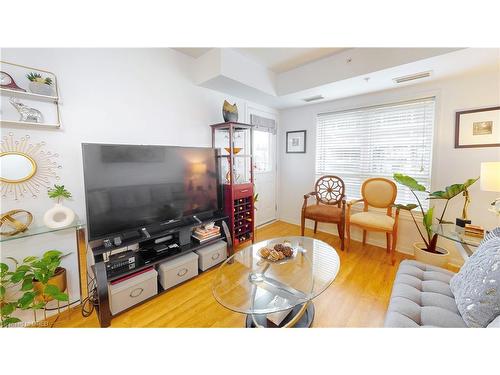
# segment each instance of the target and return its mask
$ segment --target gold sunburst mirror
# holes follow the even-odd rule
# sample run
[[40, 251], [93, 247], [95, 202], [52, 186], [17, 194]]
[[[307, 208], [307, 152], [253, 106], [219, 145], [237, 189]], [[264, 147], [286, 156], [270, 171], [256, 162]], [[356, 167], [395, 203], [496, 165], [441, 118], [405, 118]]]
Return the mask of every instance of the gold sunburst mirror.
[[29, 134], [16, 141], [12, 132], [9, 135], [3, 137], [1, 144], [0, 155], [0, 176], [1, 192], [2, 198], [6, 198], [10, 196], [17, 200], [27, 196], [35, 198], [39, 195], [42, 189], [48, 189], [51, 185], [51, 179], [60, 180], [56, 172], [62, 167], [57, 163], [58, 154], [43, 150], [46, 142], [31, 143]]

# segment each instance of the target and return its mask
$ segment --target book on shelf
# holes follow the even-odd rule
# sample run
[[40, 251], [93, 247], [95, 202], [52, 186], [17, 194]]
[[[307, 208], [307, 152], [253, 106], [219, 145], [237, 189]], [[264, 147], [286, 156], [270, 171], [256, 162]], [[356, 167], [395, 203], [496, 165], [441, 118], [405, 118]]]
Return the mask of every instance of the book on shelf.
[[479, 226], [468, 224], [466, 224], [464, 230], [465, 235], [470, 236], [477, 237], [481, 238], [484, 237], [484, 228], [483, 228]]
[[192, 234], [192, 237], [201, 243], [217, 238], [220, 238], [221, 236], [221, 234], [219, 233], [215, 233], [215, 234], [208, 236], [201, 237], [195, 234]]
[[198, 235], [199, 236], [207, 236], [212, 235], [218, 233], [220, 233], [220, 227], [216, 226], [214, 226], [214, 227], [210, 229], [206, 229], [201, 227], [199, 227], [194, 230], [194, 234]]

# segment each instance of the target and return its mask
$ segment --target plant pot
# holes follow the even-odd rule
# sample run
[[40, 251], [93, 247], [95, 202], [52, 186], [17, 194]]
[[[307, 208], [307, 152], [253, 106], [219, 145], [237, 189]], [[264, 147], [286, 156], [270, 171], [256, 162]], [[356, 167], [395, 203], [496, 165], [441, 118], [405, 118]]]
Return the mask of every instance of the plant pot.
[[[61, 267], [57, 267], [55, 271], [54, 276], [49, 279], [47, 285], [52, 285], [57, 286], [60, 292], [64, 292], [67, 288], [66, 268]], [[53, 298], [50, 296], [43, 294], [44, 286], [41, 282], [33, 280], [33, 289], [37, 294], [36, 301], [39, 302], [45, 301], [46, 302], [51, 301]]]
[[415, 258], [416, 260], [421, 262], [439, 267], [444, 267], [448, 263], [449, 253], [447, 250], [439, 247], [436, 247], [437, 252], [438, 250], [442, 254], [432, 253], [425, 250], [425, 243], [414, 243], [413, 246], [414, 246]]
[[69, 225], [74, 221], [75, 217], [74, 211], [60, 203], [56, 203], [54, 207], [48, 210], [44, 215], [43, 220], [45, 225], [50, 228], [55, 229], [61, 228], [65, 227]]
[[30, 82], [29, 84], [29, 88], [31, 92], [36, 94], [43, 95], [51, 96], [53, 95], [53, 91], [51, 86], [44, 83], [36, 82]]

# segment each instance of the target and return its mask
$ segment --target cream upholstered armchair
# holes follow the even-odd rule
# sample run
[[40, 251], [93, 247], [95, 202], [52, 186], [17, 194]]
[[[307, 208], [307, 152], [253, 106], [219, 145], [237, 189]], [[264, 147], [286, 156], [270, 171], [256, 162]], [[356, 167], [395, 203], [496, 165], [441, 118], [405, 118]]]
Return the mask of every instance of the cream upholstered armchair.
[[[399, 213], [399, 209], [395, 209], [395, 217], [392, 216], [393, 207], [397, 194], [397, 186], [393, 181], [383, 178], [371, 178], [364, 181], [361, 188], [362, 199], [351, 201], [347, 204], [346, 223], [347, 244], [346, 249], [348, 250], [350, 246], [350, 230], [351, 226], [355, 226], [360, 227], [363, 231], [363, 245], [365, 245], [367, 231], [386, 232], [387, 249], [387, 253], [391, 252], [391, 259], [393, 266], [395, 262], [395, 251], [397, 240], [397, 233]], [[351, 207], [362, 202], [364, 206], [363, 212], [351, 214]], [[369, 206], [377, 208], [386, 209], [385, 213], [369, 212]]]

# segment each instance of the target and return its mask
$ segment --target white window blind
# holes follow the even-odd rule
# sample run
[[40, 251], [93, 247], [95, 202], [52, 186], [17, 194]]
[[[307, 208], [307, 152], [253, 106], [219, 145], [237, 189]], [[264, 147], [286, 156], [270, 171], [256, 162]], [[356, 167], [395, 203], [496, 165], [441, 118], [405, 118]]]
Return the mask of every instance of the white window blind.
[[[331, 113], [318, 114], [317, 119], [316, 146], [316, 176], [331, 174], [337, 175], [345, 181], [347, 199], [356, 199], [361, 197], [360, 191], [362, 183], [365, 179], [373, 177], [384, 177], [392, 179], [393, 173], [403, 173], [411, 176], [429, 189], [431, 180], [432, 151], [435, 101], [433, 97], [412, 101]], [[414, 202], [414, 198], [406, 187], [398, 185], [397, 203], [407, 203]], [[422, 199], [423, 206], [428, 206], [428, 200]]]

